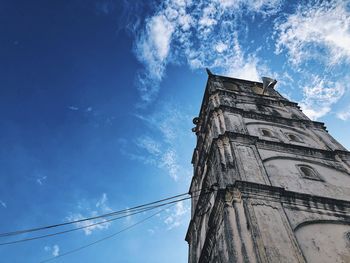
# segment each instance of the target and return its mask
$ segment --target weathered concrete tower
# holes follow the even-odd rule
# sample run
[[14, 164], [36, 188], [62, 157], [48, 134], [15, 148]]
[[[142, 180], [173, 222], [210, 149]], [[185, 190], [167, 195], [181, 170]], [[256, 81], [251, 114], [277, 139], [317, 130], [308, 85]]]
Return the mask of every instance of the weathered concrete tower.
[[288, 101], [273, 89], [273, 84], [264, 86], [260, 83], [214, 75], [208, 70], [209, 76], [199, 116], [193, 120], [196, 126], [193, 130], [197, 136], [197, 143], [193, 156], [194, 174], [190, 189], [193, 196], [192, 205], [192, 217], [186, 237], [189, 247], [189, 263], [216, 262], [222, 263], [231, 262], [350, 262], [350, 152], [329, 135], [323, 123], [312, 121], [303, 114], [296, 103]]

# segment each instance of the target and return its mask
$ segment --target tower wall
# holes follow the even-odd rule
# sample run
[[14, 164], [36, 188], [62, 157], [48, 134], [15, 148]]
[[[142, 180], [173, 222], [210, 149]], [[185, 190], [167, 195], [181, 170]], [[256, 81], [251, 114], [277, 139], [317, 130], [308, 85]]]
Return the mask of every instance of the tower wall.
[[[193, 156], [194, 174], [190, 189], [194, 197], [192, 201], [192, 217], [186, 238], [189, 244], [189, 262], [334, 262], [350, 262], [350, 153], [339, 143], [329, 135], [323, 123], [311, 121], [302, 113], [297, 104], [284, 98], [276, 91], [272, 89], [267, 90], [267, 94], [262, 94], [262, 83], [253, 82], [213, 75], [209, 76], [199, 117], [194, 119], [197, 143]], [[322, 261], [317, 259], [317, 255], [322, 255]]]

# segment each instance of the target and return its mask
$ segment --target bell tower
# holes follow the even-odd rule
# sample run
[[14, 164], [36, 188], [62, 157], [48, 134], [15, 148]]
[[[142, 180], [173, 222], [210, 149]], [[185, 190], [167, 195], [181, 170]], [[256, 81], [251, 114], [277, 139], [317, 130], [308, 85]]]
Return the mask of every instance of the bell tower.
[[328, 133], [323, 123], [311, 120], [303, 114], [298, 105], [281, 96], [274, 88], [276, 81], [269, 78], [263, 78], [263, 83], [214, 75], [208, 70], [208, 79], [199, 115], [194, 120], [197, 141], [192, 160], [194, 172], [190, 188], [192, 195], [191, 220], [186, 237], [189, 247], [189, 263], [216, 262], [220, 263], [241, 262], [350, 262], [350, 153]]

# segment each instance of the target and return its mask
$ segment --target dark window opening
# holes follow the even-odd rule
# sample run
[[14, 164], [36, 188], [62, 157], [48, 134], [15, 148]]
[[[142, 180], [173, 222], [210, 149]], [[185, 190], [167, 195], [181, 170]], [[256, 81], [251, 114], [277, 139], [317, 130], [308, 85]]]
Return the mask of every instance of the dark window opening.
[[256, 104], [257, 110], [263, 112], [267, 111], [266, 110], [264, 106], [260, 104]]
[[272, 115], [274, 116], [281, 117], [281, 115], [277, 110], [273, 109], [272, 110]]
[[316, 171], [311, 167], [304, 165], [300, 165], [299, 168], [302, 177], [308, 179], [322, 181], [322, 180]]
[[297, 115], [293, 113], [292, 112], [291, 118], [295, 119], [299, 119], [301, 118]]
[[271, 131], [270, 131], [266, 129], [262, 129], [261, 131], [263, 136], [270, 137], [274, 137]]
[[302, 140], [297, 136], [293, 134], [289, 134], [287, 135], [289, 139], [290, 140], [296, 142], [302, 142]]

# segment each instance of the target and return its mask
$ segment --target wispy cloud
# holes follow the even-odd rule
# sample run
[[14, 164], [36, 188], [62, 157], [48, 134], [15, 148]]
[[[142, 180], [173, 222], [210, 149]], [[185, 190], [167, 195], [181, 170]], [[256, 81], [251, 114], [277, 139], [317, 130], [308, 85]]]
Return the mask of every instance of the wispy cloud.
[[248, 13], [266, 16], [274, 14], [281, 8], [281, 0], [262, 0], [258, 1], [224, 0], [199, 1], [183, 0], [167, 0], [162, 3], [152, 16], [148, 17], [140, 31], [136, 31], [135, 53], [140, 62], [144, 64], [144, 70], [140, 71], [137, 78], [137, 84], [143, 103], [150, 103], [156, 96], [159, 89], [159, 84], [165, 74], [166, 66], [170, 63], [185, 63], [193, 69], [208, 67], [217, 69], [221, 73], [243, 78], [258, 80], [258, 72], [266, 68], [256, 66], [263, 63], [253, 54], [246, 55], [238, 41], [242, 28], [239, 17]]
[[183, 201], [180, 202], [176, 203], [176, 205], [173, 209], [169, 209], [168, 212], [169, 214], [165, 217], [164, 222], [167, 226], [169, 231], [170, 230], [177, 227], [178, 227], [183, 224], [186, 218], [186, 213], [187, 215], [190, 209]]
[[176, 151], [173, 149], [168, 149], [162, 156], [161, 161], [159, 166], [162, 167], [164, 167], [168, 172], [171, 178], [173, 178], [176, 182], [178, 179], [178, 173], [180, 168], [178, 164], [177, 155]]
[[337, 118], [338, 118], [344, 121], [348, 120], [349, 118], [350, 120], [350, 106], [349, 106], [344, 109], [336, 113], [338, 114], [336, 114]]
[[137, 141], [137, 146], [143, 148], [147, 148], [149, 155], [155, 162], [154, 164], [168, 173], [170, 177], [176, 181], [186, 173], [187, 165], [181, 162], [179, 154], [182, 151], [180, 141], [186, 141], [184, 140], [192, 134], [183, 131], [190, 131], [190, 125], [189, 121], [191, 118], [186, 112], [184, 108], [180, 110], [175, 104], [167, 102], [163, 104], [157, 112], [147, 116], [142, 116], [138, 115], [137, 117], [144, 121], [144, 122], [150, 129], [152, 131], [153, 137], [146, 137], [142, 135]]
[[173, 103], [168, 102], [162, 104], [157, 111], [148, 115], [134, 115], [143, 122], [147, 129], [135, 139], [130, 141], [123, 139], [118, 140], [120, 151], [131, 159], [134, 160], [140, 161], [148, 165], [156, 166], [169, 175], [175, 181], [182, 179], [190, 174], [188, 161], [184, 162], [183, 157], [179, 153], [183, 151], [183, 147], [187, 139], [192, 140], [190, 129], [192, 127], [190, 122], [191, 116], [185, 112], [189, 110], [185, 108], [180, 109]]
[[174, 29], [174, 25], [168, 20], [164, 14], [159, 14], [146, 20], [146, 27], [143, 32], [139, 35], [136, 44], [135, 51], [138, 58], [145, 66], [144, 70], [139, 72], [137, 82], [142, 101], [151, 102], [159, 89], [159, 83], [164, 75], [165, 65], [166, 65], [169, 52], [171, 39]]
[[56, 257], [59, 256], [60, 248], [57, 244], [53, 245], [52, 247], [50, 246], [45, 246], [44, 249], [46, 252], [51, 252], [52, 256]]
[[[300, 104], [305, 114], [314, 120], [322, 117], [332, 112], [333, 105], [335, 105], [344, 94], [349, 87], [348, 82], [348, 76], [346, 69], [350, 61], [350, 11], [346, 2], [341, 0], [323, 1], [314, 0], [306, 4], [299, 4], [294, 13], [289, 14], [275, 22], [276, 37], [275, 50], [277, 54], [286, 54], [286, 58], [296, 71], [301, 79], [298, 83], [302, 90], [303, 94], [303, 98]], [[343, 118], [347, 116], [339, 112], [337, 117]]]
[[112, 0], [99, 0], [101, 1], [97, 1], [95, 4], [97, 14], [109, 15], [112, 11], [113, 12], [116, 7]]
[[314, 1], [307, 5], [300, 4], [296, 13], [288, 15], [285, 22], [275, 25], [278, 32], [278, 39], [276, 45], [276, 52], [279, 53], [285, 50], [288, 52], [290, 61], [294, 64], [299, 64], [309, 59], [323, 59], [326, 64], [335, 65], [341, 60], [350, 61], [350, 13], [347, 1], [337, 0], [332, 1]]
[[78, 111], [79, 109], [80, 108], [72, 105], [67, 107], [69, 110], [75, 111]]
[[150, 137], [148, 136], [142, 136], [138, 138], [137, 137], [136, 143], [137, 147], [145, 149], [149, 154], [156, 156], [162, 155], [161, 144]]
[[3, 208], [7, 208], [7, 205], [4, 201], [0, 200], [0, 204]]
[[112, 115], [112, 116], [108, 113], [104, 112], [101, 110], [94, 108], [91, 106], [74, 106], [73, 105], [66, 107], [70, 110], [74, 112], [77, 116], [82, 118], [82, 120], [89, 122], [94, 128], [107, 127], [112, 125], [115, 123], [116, 117]]
[[36, 178], [36, 182], [40, 185], [43, 185], [44, 183], [45, 180], [46, 182], [47, 176], [39, 176]]
[[[106, 193], [103, 193], [101, 197], [96, 201], [94, 205], [89, 204], [89, 203], [83, 206], [84, 205], [79, 204], [78, 206], [78, 210], [83, 210], [81, 211], [76, 213], [72, 213], [68, 216], [65, 218], [69, 221], [74, 221], [83, 219], [87, 217], [93, 217], [102, 214], [107, 213], [112, 211], [112, 210], [108, 205], [108, 198]], [[100, 219], [98, 220], [90, 220], [79, 222], [75, 224], [78, 227], [86, 227], [82, 229], [84, 230], [85, 235], [91, 235], [94, 231], [99, 230], [108, 229], [110, 225], [110, 222], [108, 222], [88, 227], [90, 225], [94, 224], [98, 222], [104, 222], [107, 220], [105, 219]]]
[[60, 254], [59, 253], [60, 249], [58, 245], [54, 245], [52, 249], [52, 255], [56, 257]]
[[331, 111], [331, 106], [339, 100], [343, 95], [345, 90], [346, 84], [341, 81], [337, 82], [328, 80], [319, 76], [312, 76], [312, 80], [310, 85], [306, 85], [303, 89], [304, 93], [304, 97], [300, 105], [304, 113], [311, 119], [315, 120], [325, 115]]

